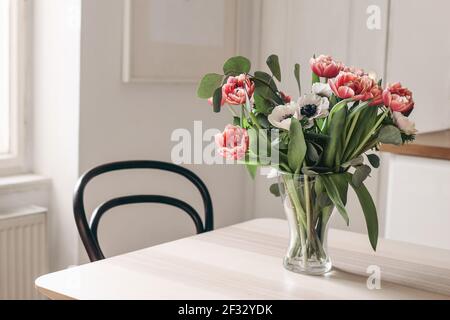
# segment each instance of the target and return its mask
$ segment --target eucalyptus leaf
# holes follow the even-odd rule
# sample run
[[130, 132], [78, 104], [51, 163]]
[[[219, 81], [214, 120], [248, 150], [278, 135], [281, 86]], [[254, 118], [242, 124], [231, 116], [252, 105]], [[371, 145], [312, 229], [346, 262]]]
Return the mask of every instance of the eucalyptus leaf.
[[245, 57], [241, 56], [236, 56], [229, 59], [224, 63], [223, 70], [226, 75], [236, 75], [249, 72], [251, 68], [251, 64], [250, 60]]
[[267, 100], [276, 105], [283, 105], [284, 101], [277, 95], [271, 87], [264, 82], [264, 83], [258, 82], [260, 81], [255, 81], [255, 86], [254, 97], [259, 96], [260, 96]]
[[204, 76], [201, 80], [198, 87], [197, 91], [197, 95], [198, 97], [203, 99], [207, 99], [213, 96], [214, 92], [217, 88], [221, 87], [222, 83], [223, 75], [218, 74], [214, 73], [209, 73]]
[[368, 155], [367, 156], [368, 160], [372, 166], [374, 168], [378, 168], [380, 165], [380, 158], [375, 154], [370, 154]]
[[352, 183], [357, 187], [361, 186], [365, 179], [370, 175], [371, 169], [369, 166], [365, 165], [361, 165], [357, 167], [352, 177]]
[[270, 193], [274, 195], [276, 197], [280, 197], [279, 183], [275, 183], [271, 185], [269, 191], [270, 189]]
[[302, 128], [300, 122], [292, 119], [289, 132], [290, 142], [289, 140], [288, 157], [288, 164], [293, 173], [297, 173], [299, 172], [305, 157], [307, 148], [304, 137]]
[[350, 173], [346, 173], [346, 178], [349, 183], [352, 187], [356, 193], [363, 211], [366, 223], [369, 239], [372, 247], [375, 252], [376, 250], [378, 238], [378, 220], [376, 208], [372, 198], [366, 187], [362, 184], [359, 186], [355, 186], [352, 181], [352, 176]]
[[268, 66], [275, 78], [279, 81], [281, 81], [281, 71], [280, 67], [279, 60], [278, 56], [273, 54], [274, 55], [270, 55], [267, 59], [266, 62]]
[[298, 87], [299, 92], [299, 96], [301, 96], [301, 89], [300, 72], [300, 66], [297, 62], [294, 67], [294, 74]]
[[254, 103], [256, 111], [259, 113], [267, 115], [272, 111], [274, 107], [269, 100], [265, 99], [263, 96], [254, 94]]
[[383, 126], [380, 130], [377, 138], [379, 142], [387, 144], [400, 145], [401, 145], [403, 141], [401, 135], [401, 133], [399, 129], [393, 125], [385, 125], [387, 126]]
[[261, 82], [267, 86], [269, 86], [272, 90], [277, 91], [278, 91], [276, 84], [272, 77], [272, 76], [265, 72], [260, 71], [256, 71], [254, 74], [254, 80]]
[[222, 94], [222, 88], [220, 87], [214, 91], [213, 98], [213, 111], [217, 113], [220, 112], [221, 108]]

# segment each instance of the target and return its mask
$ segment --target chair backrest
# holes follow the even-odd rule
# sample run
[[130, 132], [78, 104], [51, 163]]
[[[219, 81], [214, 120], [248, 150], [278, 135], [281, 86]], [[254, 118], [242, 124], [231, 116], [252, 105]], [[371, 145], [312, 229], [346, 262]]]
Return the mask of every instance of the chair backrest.
[[[97, 233], [99, 222], [105, 212], [115, 207], [131, 204], [142, 203], [160, 203], [178, 207], [187, 213], [191, 218], [195, 225], [197, 233], [213, 230], [213, 210], [212, 201], [208, 190], [206, 186], [200, 178], [190, 170], [174, 164], [160, 161], [135, 160], [129, 161], [116, 162], [100, 165], [90, 170], [81, 176], [76, 186], [74, 194], [73, 203], [75, 220], [77, 228], [84, 246], [91, 261], [97, 261], [105, 258], [98, 241]], [[202, 220], [196, 210], [185, 202], [171, 197], [159, 195], [132, 195], [114, 198], [103, 203], [94, 210], [89, 224], [88, 224], [84, 204], [84, 192], [87, 185], [92, 179], [98, 176], [109, 172], [121, 170], [129, 170], [132, 169], [157, 169], [172, 172], [180, 175], [188, 179], [199, 191], [203, 201], [205, 214], [205, 222], [204, 226]]]

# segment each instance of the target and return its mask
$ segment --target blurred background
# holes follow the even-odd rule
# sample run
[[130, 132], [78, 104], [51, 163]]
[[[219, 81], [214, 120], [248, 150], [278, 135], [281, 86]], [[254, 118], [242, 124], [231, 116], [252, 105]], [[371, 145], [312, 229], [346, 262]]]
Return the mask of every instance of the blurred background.
[[[414, 92], [416, 107], [411, 116], [420, 132], [415, 148], [395, 148], [382, 151], [382, 165], [367, 182], [379, 210], [381, 236], [450, 250], [450, 88], [450, 21], [447, 16], [450, 9], [448, 0], [151, 0], [0, 0], [0, 298], [34, 297], [32, 282], [37, 275], [88, 261], [78, 236], [73, 217], [72, 194], [78, 177], [93, 166], [112, 161], [138, 159], [171, 161], [174, 129], [185, 128], [194, 136], [194, 121], [201, 120], [203, 131], [212, 128], [222, 129], [231, 119], [227, 112], [215, 114], [206, 102], [196, 97], [196, 88], [202, 74], [209, 72], [220, 72], [223, 60], [234, 55], [246, 55], [253, 63], [252, 69], [264, 69], [267, 56], [273, 53], [280, 57], [283, 80], [281, 89], [296, 98], [297, 89], [292, 71], [295, 63], [300, 63], [304, 92], [310, 88], [309, 58], [314, 54], [329, 54], [349, 65], [355, 65], [374, 72], [386, 82], [400, 81]], [[272, 181], [259, 174], [253, 183], [244, 168], [236, 165], [186, 164], [207, 183], [213, 199], [216, 228], [255, 218], [268, 217], [284, 218], [281, 202], [267, 191]], [[194, 234], [194, 225], [175, 209], [155, 205], [113, 210], [104, 220], [98, 233], [106, 256], [111, 256]], [[187, 181], [160, 172], [129, 172], [100, 178], [86, 190], [87, 209], [92, 211], [103, 200], [128, 193], [157, 192], [188, 200], [202, 213], [200, 197]], [[351, 193], [349, 203], [350, 224], [348, 228], [334, 215], [333, 227], [365, 233], [364, 219], [355, 195]]]

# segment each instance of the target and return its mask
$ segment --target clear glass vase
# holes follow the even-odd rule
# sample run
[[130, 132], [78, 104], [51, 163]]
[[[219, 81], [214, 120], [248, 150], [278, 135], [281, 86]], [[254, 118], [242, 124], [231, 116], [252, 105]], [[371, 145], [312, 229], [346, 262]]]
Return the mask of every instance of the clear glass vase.
[[280, 172], [278, 176], [280, 194], [289, 225], [290, 234], [290, 238], [288, 250], [284, 260], [284, 265], [286, 269], [294, 272], [315, 275], [321, 275], [331, 270], [332, 264], [327, 252], [327, 224], [334, 207], [319, 179], [314, 176], [302, 175], [296, 175], [288, 173]]

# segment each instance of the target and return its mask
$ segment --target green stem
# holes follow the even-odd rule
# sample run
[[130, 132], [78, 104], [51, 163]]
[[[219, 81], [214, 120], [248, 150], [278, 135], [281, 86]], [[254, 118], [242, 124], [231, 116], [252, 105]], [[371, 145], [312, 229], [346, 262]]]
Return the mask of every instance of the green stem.
[[389, 111], [390, 110], [386, 110], [377, 122], [369, 132], [362, 142], [355, 150], [348, 159], [352, 159], [357, 156], [360, 152], [363, 147], [364, 149], [364, 147], [373, 134], [378, 128], [379, 126], [387, 115]]
[[360, 112], [358, 112], [354, 117], [352, 121], [351, 126], [348, 133], [347, 134], [345, 141], [343, 151], [344, 149], [344, 155], [351, 137], [354, 130], [360, 114]]
[[251, 112], [249, 113], [251, 120], [252, 118], [252, 121], [254, 124], [258, 129], [262, 129], [257, 120], [255, 115]]
[[304, 190], [305, 204], [306, 214], [306, 218], [307, 230], [306, 228], [307, 234], [307, 240], [308, 238], [311, 242], [311, 210], [310, 203], [311, 205], [310, 198], [309, 180], [308, 176], [304, 175]]
[[285, 178], [285, 182], [291, 202], [292, 207], [295, 211], [298, 221], [298, 229], [300, 237], [303, 262], [305, 266], [307, 262], [306, 247], [305, 232], [306, 224], [303, 210], [299, 199], [297, 193], [293, 180], [293, 176], [291, 177]]

